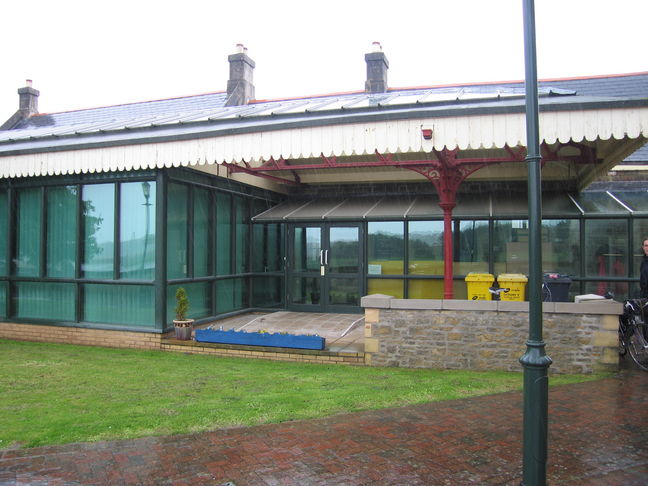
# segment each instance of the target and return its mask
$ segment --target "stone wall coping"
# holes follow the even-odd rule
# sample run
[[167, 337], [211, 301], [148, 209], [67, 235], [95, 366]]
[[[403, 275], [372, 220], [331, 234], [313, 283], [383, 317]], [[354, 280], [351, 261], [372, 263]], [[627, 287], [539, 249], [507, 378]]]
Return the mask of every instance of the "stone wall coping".
[[366, 308], [370, 308], [387, 309], [391, 308], [391, 301], [395, 298], [392, 296], [380, 294], [370, 294], [372, 295], [365, 296], [361, 298], [361, 307]]
[[[436, 299], [397, 299], [392, 296], [380, 294], [373, 294], [361, 298], [361, 307], [366, 308], [389, 309], [436, 310], [496, 311], [503, 312], [529, 312], [529, 302], [523, 301], [488, 301], [484, 300]], [[583, 301], [578, 303], [570, 302], [543, 302], [543, 312], [547, 313], [580, 314], [607, 315], [621, 315], [623, 311], [623, 304], [612, 300], [596, 300], [594, 301]]]
[[426, 310], [441, 310], [443, 307], [443, 300], [439, 299], [392, 299], [391, 302], [391, 309], [403, 309]]

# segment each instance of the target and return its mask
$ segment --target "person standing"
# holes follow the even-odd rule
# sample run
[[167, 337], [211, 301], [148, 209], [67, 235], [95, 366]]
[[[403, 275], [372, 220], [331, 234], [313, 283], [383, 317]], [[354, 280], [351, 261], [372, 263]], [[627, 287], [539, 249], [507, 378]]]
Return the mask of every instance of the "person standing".
[[644, 254], [640, 267], [640, 298], [648, 298], [648, 238], [643, 240], [642, 247]]

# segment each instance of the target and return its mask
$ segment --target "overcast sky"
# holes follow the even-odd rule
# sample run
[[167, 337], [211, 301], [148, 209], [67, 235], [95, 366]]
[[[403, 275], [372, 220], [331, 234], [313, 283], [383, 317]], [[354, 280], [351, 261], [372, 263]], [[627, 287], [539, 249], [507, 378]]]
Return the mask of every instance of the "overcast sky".
[[[46, 113], [226, 90], [228, 71], [227, 56], [235, 51], [235, 45], [242, 42], [256, 63], [254, 78], [257, 99], [272, 99], [364, 89], [365, 71], [364, 54], [370, 51], [373, 40], [381, 43], [389, 61], [389, 87], [411, 87], [465, 82], [519, 80], [524, 78], [522, 0], [419, 0], [379, 1], [329, 0], [322, 2], [283, 0], [242, 0], [238, 2], [190, 0], [122, 0], [100, 1], [76, 0], [3, 1], [0, 12], [0, 124], [18, 109], [17, 89], [29, 78], [40, 92], [39, 109]], [[648, 0], [536, 0], [536, 19], [539, 78], [547, 78], [648, 71]]]

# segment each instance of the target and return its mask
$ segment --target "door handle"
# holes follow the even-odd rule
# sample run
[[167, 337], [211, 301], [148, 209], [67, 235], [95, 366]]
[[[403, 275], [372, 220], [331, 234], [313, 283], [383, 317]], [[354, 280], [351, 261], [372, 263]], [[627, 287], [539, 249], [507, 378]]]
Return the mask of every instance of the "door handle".
[[326, 265], [330, 264], [328, 262], [328, 256], [329, 250], [325, 250], [325, 265]]
[[323, 266], [324, 264], [324, 250], [320, 250], [320, 265]]

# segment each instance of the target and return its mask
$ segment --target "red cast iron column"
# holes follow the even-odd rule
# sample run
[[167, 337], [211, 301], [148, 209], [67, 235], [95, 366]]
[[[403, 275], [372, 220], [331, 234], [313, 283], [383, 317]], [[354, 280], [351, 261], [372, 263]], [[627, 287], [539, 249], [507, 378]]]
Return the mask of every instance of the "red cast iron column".
[[439, 196], [439, 204], [444, 214], [444, 299], [453, 299], [453, 245], [452, 222], [452, 212], [456, 204], [456, 193], [462, 182], [472, 173], [488, 164], [484, 162], [464, 161], [457, 159], [458, 149], [449, 150], [444, 148], [441, 152], [435, 150], [437, 161], [430, 161], [430, 165], [422, 166], [408, 166], [407, 168], [423, 175], [434, 184]]

